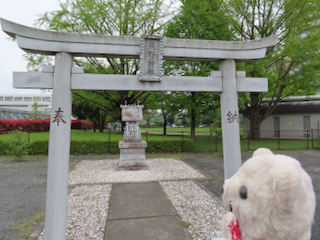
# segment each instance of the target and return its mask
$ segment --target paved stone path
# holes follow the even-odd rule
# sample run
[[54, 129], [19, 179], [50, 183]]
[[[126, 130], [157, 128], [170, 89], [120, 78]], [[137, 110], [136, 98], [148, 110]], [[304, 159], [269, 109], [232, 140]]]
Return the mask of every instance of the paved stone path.
[[105, 236], [105, 240], [134, 240], [138, 239], [145, 240], [154, 239], [169, 240], [173, 239], [178, 240], [192, 240], [192, 238], [186, 229], [181, 225], [177, 214], [158, 182], [152, 182], [150, 183], [139, 183], [113, 184], [111, 196]]

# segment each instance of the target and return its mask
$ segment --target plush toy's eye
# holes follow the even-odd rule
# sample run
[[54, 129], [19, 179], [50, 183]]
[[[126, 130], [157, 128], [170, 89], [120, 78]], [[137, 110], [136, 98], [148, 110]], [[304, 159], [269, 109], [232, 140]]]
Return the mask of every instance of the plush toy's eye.
[[240, 196], [242, 199], [246, 199], [247, 197], [247, 188], [244, 186], [242, 186], [240, 190]]

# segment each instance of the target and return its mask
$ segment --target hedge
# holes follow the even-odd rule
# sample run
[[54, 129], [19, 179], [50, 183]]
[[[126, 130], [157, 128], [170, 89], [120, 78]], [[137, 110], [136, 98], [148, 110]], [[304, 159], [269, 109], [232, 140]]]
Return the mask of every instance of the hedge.
[[[110, 141], [110, 153], [109, 150], [109, 141], [71, 141], [71, 145], [70, 154], [109, 154], [107, 153], [115, 154], [120, 152], [118, 146], [118, 142]], [[184, 139], [182, 147], [182, 140], [152, 141], [148, 141], [148, 145], [146, 151], [147, 153], [164, 152], [190, 152], [194, 151], [194, 142], [190, 139]], [[29, 143], [29, 154], [48, 154], [48, 141], [35, 141]], [[0, 140], [0, 155], [7, 155], [8, 143]]]
[[[0, 119], [0, 132], [8, 132], [22, 129], [22, 131], [27, 132], [44, 132], [49, 131], [50, 127], [50, 118], [46, 118], [48, 119], [22, 119], [18, 120], [6, 119]], [[88, 121], [78, 120], [72, 120], [71, 123], [71, 129], [82, 129], [80, 130], [87, 129], [93, 129], [93, 123]]]
[[29, 132], [40, 132], [49, 131], [50, 123], [50, 119], [48, 118], [46, 119], [23, 119], [19, 120], [5, 119], [0, 119], [0, 132], [8, 132], [22, 129], [22, 131]]
[[72, 120], [71, 123], [71, 129], [78, 129], [82, 130], [93, 129], [94, 127], [93, 122], [86, 121], [82, 120]]

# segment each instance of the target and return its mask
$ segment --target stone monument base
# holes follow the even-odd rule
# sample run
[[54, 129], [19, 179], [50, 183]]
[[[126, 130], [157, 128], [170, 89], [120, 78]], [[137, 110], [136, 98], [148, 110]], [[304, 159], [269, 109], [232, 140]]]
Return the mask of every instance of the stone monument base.
[[149, 169], [145, 159], [145, 150], [147, 146], [147, 145], [146, 141], [135, 142], [131, 142], [119, 141], [118, 146], [120, 150], [120, 160], [118, 166], [118, 170], [120, 171], [137, 170], [147, 170]]

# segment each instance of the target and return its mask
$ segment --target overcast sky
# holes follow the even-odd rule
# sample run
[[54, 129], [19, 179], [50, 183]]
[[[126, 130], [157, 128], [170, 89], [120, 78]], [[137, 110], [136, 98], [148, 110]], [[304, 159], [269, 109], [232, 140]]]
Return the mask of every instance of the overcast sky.
[[[23, 58], [24, 51], [17, 47], [17, 43], [10, 40], [8, 40], [9, 36], [3, 32], [1, 28], [0, 35], [0, 94], [35, 94], [41, 93], [41, 90], [31, 89], [16, 89], [12, 87], [12, 71], [27, 71], [26, 67], [27, 63]], [[33, 27], [34, 20], [37, 19], [39, 14], [56, 10], [60, 9], [58, 0], [0, 0], [0, 17], [20, 24], [28, 26]]]

